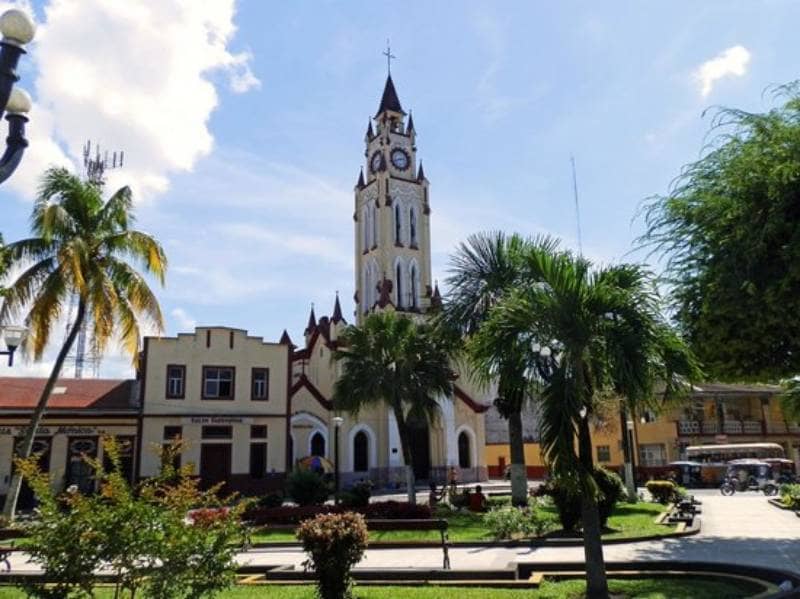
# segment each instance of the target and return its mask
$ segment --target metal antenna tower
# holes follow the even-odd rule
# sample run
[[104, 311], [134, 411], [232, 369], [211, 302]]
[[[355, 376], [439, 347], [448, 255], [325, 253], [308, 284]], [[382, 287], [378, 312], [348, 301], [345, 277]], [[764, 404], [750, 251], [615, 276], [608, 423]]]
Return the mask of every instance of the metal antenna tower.
[[[85, 373], [92, 378], [98, 378], [101, 359], [93, 333], [89, 315], [87, 309], [87, 315], [81, 327], [72, 350], [65, 360], [65, 369], [74, 365], [74, 378], [79, 379], [83, 378]], [[91, 142], [87, 141], [83, 149], [83, 160], [85, 172], [85, 179], [102, 188], [105, 184], [105, 176], [106, 170], [122, 167], [124, 158], [124, 152], [113, 152], [109, 161], [109, 151], [102, 153], [99, 145], [95, 143], [93, 155]], [[65, 334], [65, 340], [72, 327], [77, 309], [78, 300], [77, 295], [73, 293], [71, 297]]]

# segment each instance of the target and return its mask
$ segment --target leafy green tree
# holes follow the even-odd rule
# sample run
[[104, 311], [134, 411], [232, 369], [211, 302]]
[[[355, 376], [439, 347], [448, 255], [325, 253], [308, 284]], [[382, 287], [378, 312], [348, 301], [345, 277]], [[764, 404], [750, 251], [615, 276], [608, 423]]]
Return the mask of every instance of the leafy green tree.
[[790, 316], [800, 312], [800, 186], [800, 81], [776, 89], [775, 95], [783, 104], [763, 114], [725, 108], [718, 111], [710, 129], [715, 136], [700, 159], [684, 168], [667, 195], [654, 197], [645, 207], [647, 231], [639, 241], [666, 259], [666, 278], [672, 287], [672, 301], [676, 321], [704, 367], [716, 378], [735, 380], [774, 380], [800, 372], [800, 320]]
[[[528, 241], [517, 235], [507, 235], [500, 231], [474, 234], [461, 244], [451, 259], [450, 274], [447, 280], [449, 288], [441, 315], [445, 324], [454, 328], [467, 338], [479, 331], [487, 319], [491, 310], [503, 296], [522, 283], [525, 272], [522, 259], [523, 249], [530, 244], [553, 250], [558, 243], [546, 237]], [[508, 423], [511, 472], [512, 502], [517, 506], [527, 506], [527, 479], [524, 449], [522, 411], [530, 392], [526, 363], [522, 352], [507, 344], [507, 339], [495, 339], [493, 351], [480, 355], [468, 351], [466, 357], [476, 378], [484, 384], [496, 383], [498, 394], [495, 405], [499, 413]]]
[[25, 579], [24, 584], [30, 597], [57, 598], [79, 596], [93, 597], [100, 582], [99, 569], [109, 573], [114, 585], [114, 597], [135, 597], [141, 591], [145, 596], [175, 599], [209, 597], [230, 586], [235, 580], [235, 556], [246, 538], [241, 516], [247, 504], [230, 507], [217, 498], [216, 489], [202, 491], [190, 465], [175, 470], [171, 456], [181, 448], [177, 445], [166, 447], [165, 470], [159, 476], [145, 481], [140, 489], [132, 489], [122, 472], [118, 446], [113, 438], [104, 438], [104, 453], [113, 466], [105, 470], [101, 460], [85, 458], [96, 472], [99, 488], [98, 494], [86, 496], [75, 490], [54, 495], [47, 473], [42, 473], [35, 458], [17, 459], [17, 464], [36, 494], [39, 504], [37, 516], [28, 526], [27, 550], [33, 562], [43, 568], [46, 578]]
[[782, 392], [780, 396], [781, 407], [785, 418], [791, 421], [800, 422], [800, 376], [796, 376], [782, 381], [781, 380]]
[[[127, 187], [120, 188], [105, 202], [102, 197], [102, 185], [89, 181], [83, 181], [63, 168], [50, 168], [43, 176], [31, 217], [33, 237], [10, 243], [6, 248], [10, 260], [24, 269], [6, 291], [3, 305], [0, 309], [0, 323], [6, 322], [23, 310], [27, 311], [25, 323], [29, 331], [27, 342], [35, 360], [41, 359], [51, 335], [73, 294], [77, 297], [77, 309], [74, 321], [58, 354], [27, 429], [19, 453], [22, 457], [30, 456], [36, 432], [44, 415], [51, 392], [60, 374], [64, 362], [85, 320], [91, 319], [96, 347], [102, 353], [115, 331], [119, 334], [124, 348], [136, 362], [140, 337], [140, 322], [143, 318], [158, 330], [163, 330], [163, 319], [158, 302], [146, 281], [126, 260], [131, 259], [163, 283], [167, 262], [163, 249], [152, 236], [130, 228], [134, 221], [131, 190]], [[13, 519], [21, 482], [19, 475], [13, 478], [4, 504], [4, 516]]]
[[[559, 483], [580, 493], [588, 594], [590, 598], [608, 597], [601, 537], [597, 485], [592, 475], [594, 471], [590, 423], [608, 401], [616, 401], [620, 393], [630, 401], [652, 397], [657, 382], [665, 380], [668, 392], [679, 385], [671, 368], [676, 364], [691, 365], [690, 353], [669, 330], [660, 317], [658, 297], [651, 276], [638, 267], [626, 265], [596, 269], [586, 260], [567, 253], [534, 246], [528, 249], [525, 259], [528, 283], [505, 295], [491, 312], [488, 320], [470, 342], [476, 355], [492, 356], [499, 341], [505, 340], [524, 354], [531, 374], [539, 379], [540, 443], [549, 467]], [[663, 339], [670, 339], [669, 353], [662, 345]]]
[[426, 324], [418, 324], [410, 318], [390, 312], [370, 314], [360, 326], [349, 326], [341, 333], [339, 348], [333, 353], [334, 360], [342, 362], [342, 373], [334, 385], [333, 402], [336, 409], [356, 414], [362, 409], [383, 403], [390, 409], [396, 419], [405, 466], [407, 490], [409, 502], [415, 503], [415, 482], [409, 420], [416, 419], [432, 420], [438, 413], [437, 397], [452, 397], [454, 374], [450, 367], [447, 344]]

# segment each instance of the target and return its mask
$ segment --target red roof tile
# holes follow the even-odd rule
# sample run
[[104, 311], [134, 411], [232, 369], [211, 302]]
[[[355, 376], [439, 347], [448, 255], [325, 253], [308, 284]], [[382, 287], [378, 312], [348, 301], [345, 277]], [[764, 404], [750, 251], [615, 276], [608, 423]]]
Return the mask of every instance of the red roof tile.
[[[58, 379], [48, 403], [48, 410], [67, 410], [84, 409], [96, 411], [134, 410], [138, 408], [137, 380], [73, 379]], [[35, 407], [46, 382], [46, 378], [0, 377], [0, 410], [27, 410]]]

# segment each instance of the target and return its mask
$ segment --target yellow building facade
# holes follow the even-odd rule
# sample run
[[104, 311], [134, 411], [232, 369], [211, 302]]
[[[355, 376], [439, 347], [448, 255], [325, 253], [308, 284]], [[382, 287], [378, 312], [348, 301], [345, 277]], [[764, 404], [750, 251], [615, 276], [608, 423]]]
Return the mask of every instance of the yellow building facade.
[[[660, 474], [670, 462], [686, 460], [686, 447], [701, 445], [774, 442], [783, 447], [785, 455], [800, 471], [800, 424], [785, 419], [780, 407], [779, 387], [763, 385], [732, 385], [709, 383], [696, 386], [690, 396], [682, 405], [659, 414], [646, 413], [629, 422], [634, 442], [637, 476], [640, 480]], [[609, 417], [607, 421], [592, 427], [595, 463], [614, 469], [620, 469], [623, 462], [621, 427], [619, 418]], [[486, 460], [490, 476], [502, 476], [505, 468], [511, 461], [507, 442], [489, 442], [486, 447]], [[546, 471], [538, 442], [529, 442], [524, 445], [529, 478], [540, 478]]]

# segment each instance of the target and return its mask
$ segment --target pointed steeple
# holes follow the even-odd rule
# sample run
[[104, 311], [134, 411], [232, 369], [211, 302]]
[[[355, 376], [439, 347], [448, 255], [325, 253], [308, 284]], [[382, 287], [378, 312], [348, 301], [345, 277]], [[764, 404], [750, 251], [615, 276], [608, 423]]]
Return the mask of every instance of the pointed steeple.
[[396, 91], [392, 79], [391, 75], [388, 75], [383, 93], [376, 117], [386, 111], [393, 111], [404, 115], [405, 113], [402, 108]]
[[314, 308], [313, 304], [312, 304], [308, 322], [307, 326], [304, 332], [305, 335], [308, 335], [314, 332], [317, 328], [317, 320], [315, 315]]
[[374, 133], [372, 125], [372, 119], [368, 119], [368, 126], [366, 131], [365, 136], [366, 141], [370, 141], [374, 136]]
[[279, 341], [279, 344], [286, 345], [290, 345], [288, 346], [294, 347], [294, 344], [291, 339], [286, 329], [284, 329]]
[[417, 181], [421, 181], [425, 180], [423, 165], [421, 160], [420, 162], [417, 174]]
[[408, 123], [406, 129], [406, 133], [407, 135], [411, 133], [411, 132], [415, 132], [413, 120], [413, 116], [411, 112], [409, 112]]
[[334, 324], [338, 324], [340, 322], [344, 320], [343, 317], [339, 299], [338, 292], [337, 290], [334, 308], [331, 320]]
[[431, 300], [431, 307], [436, 308], [441, 307], [442, 303], [442, 299], [438, 285], [438, 281], [435, 282], [434, 291]]
[[361, 167], [358, 179], [356, 186], [359, 190], [365, 187], [365, 184], [363, 172], [363, 167]]

